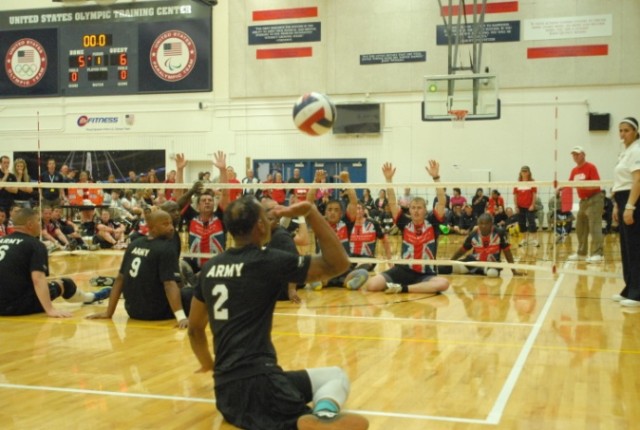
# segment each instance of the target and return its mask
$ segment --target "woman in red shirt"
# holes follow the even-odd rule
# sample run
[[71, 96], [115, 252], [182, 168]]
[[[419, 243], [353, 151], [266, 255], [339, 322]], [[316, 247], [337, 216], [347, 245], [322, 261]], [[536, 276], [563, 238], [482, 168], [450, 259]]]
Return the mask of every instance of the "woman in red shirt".
[[[516, 212], [518, 216], [518, 222], [521, 233], [526, 231], [525, 240], [520, 243], [520, 246], [530, 245], [531, 246], [540, 246], [537, 237], [537, 233], [535, 203], [538, 188], [530, 186], [520, 186], [513, 189]], [[529, 166], [523, 166], [520, 171], [518, 180], [524, 182], [534, 182]], [[529, 240], [532, 233], [534, 236], [533, 240]]]

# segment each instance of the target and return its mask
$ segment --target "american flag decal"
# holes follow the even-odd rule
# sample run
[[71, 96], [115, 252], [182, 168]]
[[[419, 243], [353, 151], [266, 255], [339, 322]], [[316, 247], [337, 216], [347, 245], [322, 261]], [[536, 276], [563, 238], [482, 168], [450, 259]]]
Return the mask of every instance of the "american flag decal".
[[18, 59], [18, 63], [33, 63], [34, 61], [34, 51], [30, 49], [26, 50], [19, 50], [17, 53]]
[[167, 43], [163, 44], [163, 52], [165, 56], [177, 56], [182, 54], [182, 43], [176, 42], [172, 42], [174, 43]]

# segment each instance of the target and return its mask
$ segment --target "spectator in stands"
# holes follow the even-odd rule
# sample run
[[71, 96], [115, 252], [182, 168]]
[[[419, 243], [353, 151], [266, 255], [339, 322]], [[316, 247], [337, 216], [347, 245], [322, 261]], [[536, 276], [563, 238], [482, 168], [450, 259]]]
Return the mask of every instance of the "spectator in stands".
[[362, 198], [361, 200], [366, 211], [367, 217], [371, 218], [375, 218], [377, 215], [376, 211], [375, 202], [371, 195], [371, 192], [369, 188], [365, 188], [362, 192]]
[[453, 232], [459, 234], [466, 235], [470, 233], [472, 229], [476, 226], [477, 218], [473, 210], [472, 206], [466, 205], [463, 209], [462, 213], [460, 217], [460, 221], [458, 225], [453, 225]]
[[[164, 182], [166, 184], [175, 184], [176, 182], [177, 171], [176, 170], [172, 170], [168, 173], [167, 177]], [[174, 201], [177, 200], [174, 195], [174, 190], [167, 187], [164, 191], [165, 199]]]
[[[227, 183], [241, 184], [237, 177], [236, 172], [232, 166], [227, 166]], [[229, 201], [231, 202], [238, 199], [242, 196], [242, 188], [233, 188], [229, 190]]]
[[497, 206], [495, 211], [494, 222], [495, 225], [502, 228], [506, 228], [508, 217], [505, 211], [503, 206]]
[[128, 172], [128, 182], [131, 183], [139, 183], [140, 181], [136, 172], [132, 170]]
[[[242, 179], [241, 184], [257, 184], [261, 182], [254, 174], [254, 169], [246, 169], [246, 176]], [[252, 194], [258, 199], [260, 199], [261, 191], [257, 188], [243, 188], [243, 195]]]
[[[34, 197], [34, 189], [30, 186], [17, 187], [17, 192], [15, 196], [14, 202], [22, 207], [32, 207], [32, 201]], [[13, 172], [17, 182], [22, 182], [27, 183], [32, 182], [27, 169], [27, 165], [24, 159], [19, 158], [14, 161]]]
[[[288, 179], [287, 182], [289, 184], [295, 184], [300, 183], [303, 178], [301, 177], [301, 173], [299, 168], [294, 168], [293, 171], [293, 176]], [[288, 195], [293, 194], [293, 189], [286, 190]]]
[[125, 238], [125, 225], [116, 221], [111, 218], [109, 209], [106, 208], [101, 210], [99, 219], [95, 226], [96, 232], [94, 239], [94, 243], [98, 244], [103, 249], [107, 249], [111, 248], [118, 249], [122, 249], [126, 248]]
[[466, 197], [462, 196], [461, 193], [461, 189], [456, 187], [457, 188], [453, 188], [453, 196], [451, 196], [450, 201], [450, 207], [452, 210], [454, 206], [459, 206], [460, 208], [464, 207], [467, 203], [467, 201]]
[[473, 209], [473, 213], [477, 219], [480, 215], [486, 211], [488, 202], [488, 198], [484, 194], [483, 188], [477, 188], [476, 192], [472, 200], [472, 204], [471, 205]]
[[383, 189], [381, 189], [374, 203], [376, 208], [380, 213], [384, 212], [384, 208], [388, 206], [389, 202], [387, 198], [387, 191]]
[[[284, 205], [286, 200], [286, 190], [277, 188], [271, 190], [271, 198], [276, 201], [280, 205]], [[274, 184], [280, 184], [284, 183], [283, 180], [282, 173], [276, 172], [274, 176]], [[298, 179], [295, 183], [299, 183]]]
[[490, 192], [490, 196], [488, 200], [487, 207], [486, 211], [495, 217], [496, 213], [496, 208], [500, 206], [504, 207], [505, 202], [498, 190], [494, 189]]
[[8, 156], [4, 155], [0, 157], [0, 209], [6, 213], [12, 206], [18, 192], [18, 188], [14, 186], [9, 186], [9, 183], [13, 183], [17, 182], [16, 176], [11, 172], [10, 159]]

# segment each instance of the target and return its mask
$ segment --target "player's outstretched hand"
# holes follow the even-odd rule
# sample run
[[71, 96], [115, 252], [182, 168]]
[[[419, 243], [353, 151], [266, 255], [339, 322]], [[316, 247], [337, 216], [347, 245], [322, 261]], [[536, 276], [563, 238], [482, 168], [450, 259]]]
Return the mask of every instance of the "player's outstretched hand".
[[173, 327], [175, 327], [179, 329], [187, 329], [188, 327], [188, 319], [186, 318], [181, 320]]
[[427, 171], [432, 178], [436, 178], [440, 176], [439, 173], [439, 163], [435, 160], [429, 160], [427, 166], [425, 167]]
[[72, 313], [67, 311], [56, 309], [51, 309], [51, 310], [47, 312], [47, 316], [54, 318], [67, 318], [72, 316]]
[[214, 161], [213, 165], [219, 169], [220, 170], [226, 169], [226, 154], [222, 151], [218, 151], [214, 153]]
[[107, 314], [106, 310], [105, 312], [96, 313], [88, 315], [84, 318], [91, 319], [108, 319], [112, 318]]
[[176, 163], [176, 167], [179, 169], [183, 169], [186, 167], [187, 163], [187, 161], [183, 153], [177, 153], [175, 156]]
[[387, 181], [391, 181], [396, 171], [395, 167], [393, 167], [392, 163], [389, 162], [385, 162], [382, 167], [382, 172], [384, 176]]

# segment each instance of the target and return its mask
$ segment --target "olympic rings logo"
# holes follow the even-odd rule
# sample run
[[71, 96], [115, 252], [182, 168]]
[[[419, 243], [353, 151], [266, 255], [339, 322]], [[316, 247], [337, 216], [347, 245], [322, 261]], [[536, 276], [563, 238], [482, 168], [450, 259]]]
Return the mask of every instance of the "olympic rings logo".
[[36, 73], [39, 67], [35, 64], [15, 64], [11, 67], [17, 75], [22, 78], [33, 77]]

